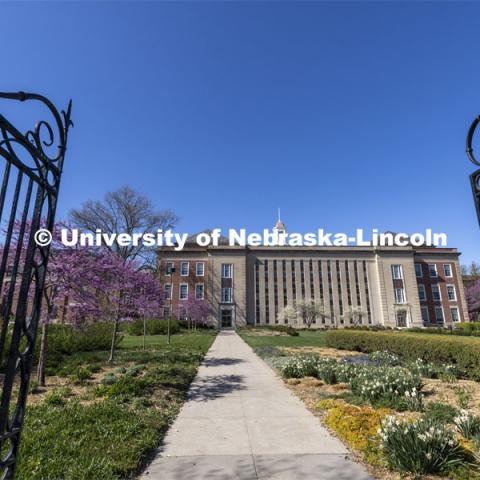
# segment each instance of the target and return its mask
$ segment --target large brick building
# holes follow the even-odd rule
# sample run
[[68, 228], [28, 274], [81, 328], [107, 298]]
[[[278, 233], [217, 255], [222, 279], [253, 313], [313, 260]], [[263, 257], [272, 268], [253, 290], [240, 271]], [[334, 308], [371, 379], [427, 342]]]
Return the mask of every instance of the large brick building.
[[[460, 254], [455, 248], [410, 247], [243, 247], [224, 244], [214, 247], [201, 247], [191, 240], [180, 252], [170, 248], [161, 248], [158, 253], [159, 271], [170, 298], [166, 304], [165, 315], [169, 315], [170, 310], [189, 298], [204, 299], [210, 306], [210, 322], [224, 328], [246, 325], [272, 325], [286, 323], [281, 314], [284, 307], [300, 300], [310, 300], [323, 305], [324, 313], [314, 320], [314, 326], [347, 326], [351, 324], [378, 325], [397, 327], [448, 326], [461, 321], [469, 321], [458, 258]], [[284, 229], [283, 223], [279, 222], [275, 228]], [[172, 266], [176, 269], [173, 274], [167, 274]]]

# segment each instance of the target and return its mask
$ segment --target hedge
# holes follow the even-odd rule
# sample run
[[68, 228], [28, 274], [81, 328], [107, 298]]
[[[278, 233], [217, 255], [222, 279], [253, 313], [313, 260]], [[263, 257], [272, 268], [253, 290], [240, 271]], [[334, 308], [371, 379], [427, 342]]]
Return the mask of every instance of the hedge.
[[326, 346], [334, 348], [368, 353], [386, 350], [400, 356], [405, 360], [414, 360], [420, 358], [433, 363], [450, 363], [456, 365], [464, 377], [480, 381], [480, 340], [475, 338], [439, 335], [425, 335], [412, 333], [394, 332], [373, 332], [346, 330], [336, 330], [326, 332]]
[[[147, 335], [166, 335], [168, 331], [168, 320], [164, 319], [146, 319], [146, 331]], [[130, 323], [126, 324], [126, 328], [127, 332], [131, 335], [138, 336], [143, 335], [144, 329], [144, 324], [143, 319], [136, 319]], [[170, 327], [170, 333], [175, 334], [180, 331], [180, 327], [179, 323], [175, 320], [171, 318]]]

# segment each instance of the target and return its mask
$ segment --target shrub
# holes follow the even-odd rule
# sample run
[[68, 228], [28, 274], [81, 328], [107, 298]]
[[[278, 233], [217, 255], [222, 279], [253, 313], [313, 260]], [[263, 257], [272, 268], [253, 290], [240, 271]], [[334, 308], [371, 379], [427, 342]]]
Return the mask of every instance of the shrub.
[[73, 374], [71, 376], [72, 381], [76, 384], [83, 384], [92, 377], [92, 372], [90, 368], [89, 367], [83, 368], [85, 367], [77, 367]]
[[339, 400], [331, 399], [324, 399], [317, 402], [316, 407], [317, 408], [321, 410], [329, 410], [341, 404], [337, 401]]
[[327, 346], [342, 349], [358, 351], [369, 353], [377, 351], [387, 350], [391, 353], [401, 356], [404, 361], [414, 361], [419, 358], [423, 358], [426, 362], [441, 364], [454, 364], [458, 369], [461, 375], [476, 380], [480, 380], [480, 343], [479, 339], [442, 335], [432, 335], [426, 336], [413, 333], [395, 332], [381, 332], [342, 330], [331, 330], [326, 333], [326, 340]]
[[[100, 323], [85, 325], [78, 329], [68, 325], [63, 325], [53, 324], [49, 326], [48, 343], [48, 353], [49, 357], [61, 354], [71, 354], [77, 352], [86, 351], [107, 350], [110, 348], [113, 327], [111, 323]], [[119, 335], [117, 338], [117, 344], [121, 342], [123, 336]], [[37, 353], [40, 350], [36, 348]]]
[[128, 376], [132, 376], [133, 377], [137, 376], [145, 369], [145, 365], [134, 365], [132, 366], [126, 370], [125, 374]]
[[[146, 319], [146, 331], [147, 335], [166, 335], [168, 332], [168, 320], [164, 319]], [[137, 319], [127, 324], [126, 327], [127, 331], [130, 335], [139, 336], [143, 335], [144, 329], [144, 324], [143, 319]], [[170, 333], [173, 334], [179, 333], [180, 329], [180, 325], [175, 319], [171, 319], [170, 324]]]
[[105, 373], [103, 380], [102, 379], [102, 384], [106, 386], [112, 385], [117, 382], [117, 377], [112, 373], [107, 373], [106, 375]]
[[480, 436], [480, 418], [472, 414], [465, 410], [461, 410], [459, 415], [454, 419], [456, 426], [459, 431], [465, 438], [470, 440], [476, 438]]
[[66, 404], [66, 399], [71, 393], [70, 388], [66, 387], [61, 387], [51, 391], [45, 396], [44, 403], [51, 406], [60, 406]]
[[344, 441], [351, 447], [362, 452], [370, 463], [377, 463], [379, 454], [379, 441], [378, 430], [383, 419], [392, 412], [387, 409], [374, 409], [370, 407], [358, 407], [338, 402], [334, 402], [332, 407], [332, 400], [326, 400], [325, 406], [328, 411], [325, 421], [327, 425], [338, 434], [340, 438]]
[[379, 432], [381, 439], [381, 446], [386, 459], [390, 467], [401, 472], [407, 472], [417, 474], [445, 473], [461, 465], [466, 459], [466, 454], [452, 432], [437, 422], [430, 419], [422, 418], [416, 421], [400, 421], [391, 415], [383, 421]]
[[29, 385], [29, 392], [30, 394], [34, 394], [38, 392], [39, 384], [37, 380], [31, 379]]
[[456, 408], [450, 405], [445, 403], [435, 402], [431, 402], [426, 405], [426, 411], [424, 417], [436, 422], [444, 424], [449, 423], [453, 423], [456, 416], [458, 416], [459, 412]]

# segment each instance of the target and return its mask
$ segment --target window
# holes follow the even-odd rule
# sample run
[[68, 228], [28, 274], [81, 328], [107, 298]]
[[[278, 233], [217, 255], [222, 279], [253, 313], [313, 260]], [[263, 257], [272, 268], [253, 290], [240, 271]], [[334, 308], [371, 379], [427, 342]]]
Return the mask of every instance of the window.
[[422, 301], [426, 301], [426, 295], [425, 286], [422, 284], [418, 284], [418, 290], [419, 300]]
[[443, 323], [444, 321], [443, 307], [435, 307], [435, 315], [437, 323]]
[[[342, 281], [341, 277], [340, 264], [339, 260], [336, 260], [336, 265], [337, 287], [338, 295], [339, 309], [339, 313], [342, 317], [344, 313], [343, 305], [342, 292]], [[342, 320], [341, 318], [340, 323], [344, 323], [343, 318]]]
[[402, 271], [402, 266], [400, 265], [392, 265], [392, 273], [393, 279], [401, 279], [403, 278]]
[[437, 268], [436, 264], [430, 264], [428, 265], [429, 273], [430, 277], [435, 278], [438, 276], [437, 272]]
[[182, 300], [186, 300], [188, 297], [188, 284], [184, 283], [181, 283], [180, 286], [179, 295], [179, 299]]
[[445, 277], [453, 277], [452, 271], [452, 267], [451, 264], [445, 264], [443, 265]]
[[417, 278], [422, 278], [423, 276], [422, 265], [419, 263], [415, 263], [415, 273]]
[[398, 310], [396, 314], [396, 319], [397, 327], [406, 327], [407, 325], [407, 314], [406, 310]]
[[395, 303], [400, 304], [404, 304], [405, 302], [405, 293], [403, 288], [395, 288]]
[[174, 262], [170, 262], [170, 261], [165, 263], [165, 274], [167, 275], [171, 275], [174, 270]]
[[429, 312], [427, 307], [423, 306], [421, 309], [422, 320], [424, 324], [425, 325], [430, 323]]
[[441, 296], [440, 289], [438, 285], [432, 285], [432, 292], [433, 300], [436, 301], [441, 301]]
[[172, 298], [172, 286], [169, 282], [168, 284], [165, 284], [164, 286], [166, 294], [166, 299], [171, 300]]
[[304, 262], [302, 259], [300, 262], [300, 270], [301, 288], [301, 292], [302, 298], [304, 301], [305, 297], [305, 293], [306, 291], [305, 284], [305, 273]]
[[227, 288], [222, 288], [221, 295], [222, 302], [227, 303], [231, 303], [232, 301], [232, 288], [230, 287], [225, 287]]
[[204, 262], [197, 262], [196, 265], [196, 276], [204, 276]]
[[204, 299], [204, 284], [202, 283], [197, 283], [195, 287], [195, 298], [198, 299]]
[[164, 318], [168, 318], [170, 315], [170, 307], [163, 307], [163, 316]]
[[181, 276], [188, 276], [189, 274], [189, 262], [181, 262], [180, 273]]
[[293, 301], [297, 301], [296, 280], [295, 261], [293, 260], [291, 260], [291, 275], [292, 287]]
[[447, 285], [446, 288], [447, 288], [447, 292], [448, 300], [451, 301], [455, 301], [457, 300], [455, 286], [453, 285]]
[[233, 264], [222, 264], [222, 278], [232, 278], [233, 270]]
[[455, 322], [459, 322], [460, 320], [459, 315], [459, 311], [457, 307], [453, 307], [449, 310], [451, 311], [452, 321]]
[[364, 275], [364, 282], [365, 288], [366, 302], [368, 319], [368, 323], [371, 324], [372, 323], [372, 319], [370, 303], [369, 290], [368, 276], [367, 265], [365, 259], [364, 261], [363, 259], [362, 264]]
[[260, 262], [257, 258], [255, 261], [255, 291], [256, 313], [256, 317], [255, 322], [256, 324], [260, 323], [260, 291], [259, 282], [260, 276], [259, 272]]
[[268, 324], [270, 320], [269, 315], [270, 317], [269, 300], [269, 264], [268, 260], [264, 260], [264, 281], [265, 285], [264, 289], [265, 297], [265, 323], [267, 323]]

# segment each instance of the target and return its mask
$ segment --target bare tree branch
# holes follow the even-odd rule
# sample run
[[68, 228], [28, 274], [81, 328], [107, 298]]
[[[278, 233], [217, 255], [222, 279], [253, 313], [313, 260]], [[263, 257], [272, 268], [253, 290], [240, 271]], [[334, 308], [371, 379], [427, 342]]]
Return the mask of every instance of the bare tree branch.
[[[86, 202], [78, 209], [73, 209], [70, 213], [70, 220], [74, 226], [84, 231], [95, 233], [98, 229], [105, 233], [126, 233], [130, 235], [136, 234], [155, 233], [160, 229], [164, 231], [171, 229], [177, 224], [179, 219], [175, 213], [170, 210], [155, 210], [151, 200], [146, 196], [126, 185], [117, 190], [106, 194], [103, 200], [90, 200]], [[117, 253], [124, 259], [137, 259], [144, 265], [155, 265], [155, 248], [138, 245], [121, 246], [115, 242], [112, 247], [105, 247]]]

